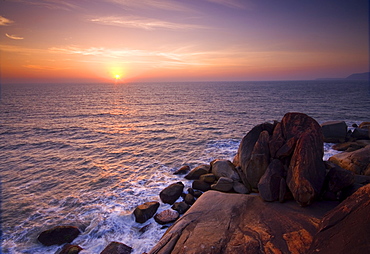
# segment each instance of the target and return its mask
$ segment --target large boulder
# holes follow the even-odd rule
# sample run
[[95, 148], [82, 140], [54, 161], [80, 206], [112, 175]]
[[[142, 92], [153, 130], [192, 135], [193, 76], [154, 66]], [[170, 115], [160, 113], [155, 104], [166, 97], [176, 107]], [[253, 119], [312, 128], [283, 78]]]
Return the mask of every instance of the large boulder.
[[321, 124], [321, 126], [324, 138], [324, 142], [331, 143], [341, 143], [345, 141], [346, 140], [347, 132], [347, 124], [343, 121], [329, 121]]
[[326, 176], [325, 185], [325, 190], [335, 193], [351, 185], [355, 182], [355, 175], [352, 171], [346, 170], [333, 163], [327, 162], [326, 163], [326, 167], [330, 169], [329, 170]]
[[216, 183], [210, 186], [214, 190], [225, 192], [228, 192], [232, 190], [233, 188], [233, 180], [227, 177], [220, 177]]
[[369, 253], [370, 249], [370, 243], [369, 239], [370, 231], [370, 185], [366, 185], [358, 190], [339, 205], [331, 211], [327, 213], [321, 221], [318, 232], [315, 236], [312, 244], [308, 252], [309, 254], [320, 253], [352, 254], [363, 253]]
[[238, 174], [235, 169], [235, 166], [228, 160], [220, 160], [218, 159], [211, 162], [211, 172], [215, 175], [217, 179], [221, 177], [226, 177], [236, 181], [239, 181], [240, 179]]
[[38, 241], [47, 246], [56, 245], [60, 245], [66, 243], [70, 243], [80, 234], [80, 230], [77, 227], [73, 226], [57, 226], [42, 232], [38, 237]]
[[254, 146], [251, 154], [250, 159], [245, 168], [243, 172], [246, 176], [248, 182], [252, 189], [258, 189], [258, 183], [265, 172], [270, 162], [269, 136], [269, 132], [265, 130], [260, 133], [260, 134], [258, 139]]
[[163, 203], [167, 203], [172, 205], [181, 195], [183, 193], [184, 185], [182, 182], [178, 182], [170, 185], [161, 191], [159, 195], [160, 195], [160, 199], [161, 199]]
[[122, 243], [118, 242], [112, 242], [99, 254], [129, 254], [132, 252], [132, 248]]
[[156, 212], [160, 204], [159, 203], [159, 202], [154, 201], [152, 202], [146, 202], [136, 207], [133, 213], [135, 217], [135, 221], [139, 223], [143, 223], [145, 222], [152, 217]]
[[163, 254], [190, 253], [205, 254], [212, 253], [227, 253], [231, 254], [248, 253], [305, 253], [311, 244], [313, 236], [317, 231], [318, 224], [324, 214], [335, 206], [337, 202], [322, 203], [307, 209], [297, 206], [294, 202], [280, 203], [263, 202], [257, 195], [250, 195], [223, 193], [215, 191], [208, 191], [202, 195], [194, 205], [178, 220], [170, 227], [157, 244], [148, 254], [159, 253]]
[[284, 167], [280, 160], [276, 159], [274, 159], [269, 165], [265, 173], [260, 180], [258, 184], [258, 188], [260, 196], [266, 201], [272, 201], [279, 200], [281, 179], [284, 178]]
[[339, 153], [330, 157], [329, 160], [330, 161], [338, 165], [343, 168], [351, 171], [355, 173], [356, 174], [369, 175], [370, 177], [370, 145], [352, 152], [345, 152]]
[[321, 192], [324, 183], [326, 172], [325, 166], [322, 159], [324, 154], [323, 147], [323, 138], [320, 125], [312, 118], [302, 113], [286, 113], [282, 120], [283, 131], [284, 137], [288, 140], [294, 137], [298, 139], [288, 167], [286, 182], [294, 198], [300, 205], [305, 206], [310, 204]]

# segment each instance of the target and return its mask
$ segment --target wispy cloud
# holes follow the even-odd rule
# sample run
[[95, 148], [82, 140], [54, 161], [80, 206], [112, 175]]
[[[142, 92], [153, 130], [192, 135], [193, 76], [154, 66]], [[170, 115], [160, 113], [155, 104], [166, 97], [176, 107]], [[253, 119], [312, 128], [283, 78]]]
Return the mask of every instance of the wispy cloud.
[[207, 0], [207, 1], [218, 4], [231, 8], [238, 9], [247, 9], [251, 7], [251, 5], [249, 1], [241, 0], [243, 1], [237, 0]]
[[75, 4], [75, 1], [67, 0], [62, 0], [64, 1], [58, 0], [16, 0], [14, 1], [20, 2], [26, 4], [40, 6], [48, 9], [52, 9], [57, 10], [57, 9], [61, 10], [65, 10], [67, 11], [79, 8], [78, 5]]
[[66, 70], [71, 68], [65, 68], [49, 66], [35, 65], [24, 65], [22, 66], [29, 69], [38, 70], [46, 70], [51, 71], [62, 70]]
[[203, 29], [207, 27], [199, 25], [170, 22], [162, 20], [133, 16], [124, 17], [108, 16], [110, 17], [105, 17], [90, 19], [91, 22], [93, 22], [104, 25], [118, 26], [122, 27], [137, 28], [149, 30], [160, 29]]
[[133, 0], [106, 0], [106, 2], [117, 4], [125, 8], [132, 9], [139, 9], [137, 8], [144, 9], [142, 8], [150, 9], [154, 9], [152, 8], [159, 9], [173, 11], [187, 11], [191, 10], [184, 5], [179, 2], [175, 1], [167, 0], [139, 0], [141, 1]]
[[8, 19], [2, 16], [0, 16], [0, 26], [7, 26], [13, 23], [15, 22], [13, 21]]
[[5, 34], [6, 36], [7, 37], [14, 40], [22, 40], [25, 38], [15, 35], [10, 35], [7, 33]]

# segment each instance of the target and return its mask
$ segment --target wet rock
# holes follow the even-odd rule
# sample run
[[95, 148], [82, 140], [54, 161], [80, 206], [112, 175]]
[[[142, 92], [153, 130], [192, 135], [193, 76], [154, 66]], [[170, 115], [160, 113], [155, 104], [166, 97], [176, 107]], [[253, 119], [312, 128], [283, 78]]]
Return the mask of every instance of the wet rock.
[[210, 184], [214, 183], [216, 180], [216, 176], [214, 174], [210, 173], [211, 174], [205, 174], [200, 176], [199, 180], [203, 181]]
[[265, 172], [270, 162], [269, 136], [268, 131], [262, 131], [252, 151], [249, 162], [247, 164], [244, 173], [250, 186], [254, 189], [258, 189], [258, 183]]
[[366, 146], [366, 147], [360, 149], [352, 152], [344, 152], [334, 155], [328, 159], [330, 160], [329, 161], [334, 163], [347, 170], [349, 170], [355, 173], [356, 174], [360, 174], [370, 175], [370, 146]]
[[68, 243], [64, 245], [62, 249], [58, 252], [55, 253], [58, 254], [77, 254], [82, 250], [84, 249], [77, 245], [72, 245]]
[[42, 232], [38, 237], [38, 241], [47, 246], [56, 245], [60, 245], [66, 243], [70, 243], [80, 234], [80, 230], [77, 227], [73, 226], [57, 226]]
[[172, 205], [181, 195], [183, 192], [184, 185], [182, 182], [179, 182], [172, 184], [164, 189], [160, 192], [160, 197], [163, 203], [167, 203]]
[[185, 177], [186, 179], [191, 180], [195, 180], [199, 179], [200, 176], [205, 174], [209, 173], [210, 167], [210, 165], [204, 164], [195, 168], [188, 173]]
[[324, 142], [329, 143], [341, 143], [345, 141], [346, 140], [347, 132], [347, 124], [343, 121], [328, 121], [330, 122], [326, 122], [321, 125], [322, 131], [324, 138]]
[[325, 180], [326, 170], [322, 159], [324, 151], [323, 150], [323, 141], [321, 128], [317, 122], [313, 118], [301, 113], [286, 113], [282, 120], [283, 130], [284, 136], [289, 139], [295, 136], [298, 140], [289, 164], [286, 181], [289, 188], [294, 198], [300, 205], [305, 206], [310, 204], [321, 192]]
[[260, 196], [266, 201], [272, 201], [279, 200], [280, 188], [280, 183], [284, 176], [284, 167], [282, 163], [278, 159], [274, 159], [269, 165], [265, 173], [261, 178], [258, 184], [258, 188]]
[[226, 177], [236, 181], [239, 181], [240, 179], [238, 174], [235, 169], [235, 166], [228, 160], [215, 160], [211, 162], [211, 169], [212, 173], [216, 176], [216, 180], [217, 179], [221, 177]]
[[370, 122], [362, 122], [358, 127], [362, 129], [370, 129]]
[[118, 242], [112, 242], [99, 254], [129, 254], [132, 252], [132, 248], [122, 243]]
[[211, 189], [224, 192], [228, 192], [232, 190], [233, 188], [233, 180], [229, 178], [225, 177], [220, 177], [216, 183], [212, 185], [211, 184]]
[[339, 203], [335, 202], [321, 203], [308, 209], [297, 206], [294, 201], [282, 204], [278, 203], [263, 202], [258, 196], [226, 193], [211, 190], [203, 194], [191, 208], [171, 227], [167, 231], [149, 254], [160, 253], [195, 253], [199, 254], [218, 253], [238, 254], [243, 253], [305, 253], [311, 244], [313, 236], [317, 231], [317, 226], [321, 217]]
[[174, 203], [174, 204], [171, 208], [176, 211], [180, 214], [184, 214], [190, 207], [190, 205], [183, 201], [182, 202], [178, 202]]
[[363, 139], [364, 140], [369, 139], [370, 136], [369, 131], [370, 131], [369, 129], [355, 128], [351, 134], [351, 138], [353, 138], [357, 140], [359, 139]]
[[155, 215], [154, 218], [156, 222], [163, 225], [164, 224], [170, 223], [176, 221], [179, 217], [179, 213], [176, 211], [171, 209], [167, 209]]
[[194, 204], [195, 200], [195, 199], [193, 195], [188, 193], [189, 194], [186, 194], [184, 198], [184, 202], [190, 205]]
[[192, 187], [194, 189], [199, 190], [204, 192], [209, 190], [211, 189], [211, 185], [203, 181], [199, 180], [195, 180], [194, 182], [193, 180]]
[[139, 223], [143, 223], [145, 222], [152, 217], [156, 212], [160, 204], [159, 203], [159, 202], [154, 201], [152, 202], [147, 202], [136, 207], [134, 211], [135, 221]]
[[358, 190], [331, 211], [327, 213], [321, 221], [318, 232], [315, 236], [312, 244], [308, 252], [309, 254], [320, 253], [367, 253], [370, 249], [369, 233], [370, 223], [370, 185], [366, 185]]
[[187, 165], [182, 166], [181, 168], [174, 172], [175, 175], [179, 175], [186, 174], [190, 171], [190, 167]]
[[362, 148], [366, 146], [366, 144], [359, 142], [344, 142], [346, 143], [341, 143], [333, 145], [332, 148], [333, 149], [338, 151], [342, 151], [351, 152]]

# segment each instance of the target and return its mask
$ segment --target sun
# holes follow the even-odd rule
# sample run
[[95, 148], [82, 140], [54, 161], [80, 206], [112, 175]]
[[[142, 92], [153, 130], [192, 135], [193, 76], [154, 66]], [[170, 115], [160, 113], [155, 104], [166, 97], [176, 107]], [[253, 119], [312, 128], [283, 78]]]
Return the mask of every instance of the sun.
[[116, 80], [120, 80], [121, 78], [122, 77], [118, 74], [116, 74], [115, 77]]

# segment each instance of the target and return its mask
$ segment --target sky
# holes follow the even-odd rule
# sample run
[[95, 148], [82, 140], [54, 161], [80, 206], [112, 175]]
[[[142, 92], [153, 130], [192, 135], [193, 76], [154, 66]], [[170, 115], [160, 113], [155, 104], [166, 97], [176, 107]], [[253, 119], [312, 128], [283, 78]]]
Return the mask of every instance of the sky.
[[0, 0], [0, 77], [3, 82], [97, 82], [118, 80], [128, 82], [175, 81], [234, 81], [277, 80], [303, 80], [321, 78], [343, 78], [353, 73], [365, 72], [369, 71], [369, 0], [280, 0], [80, 0]]

